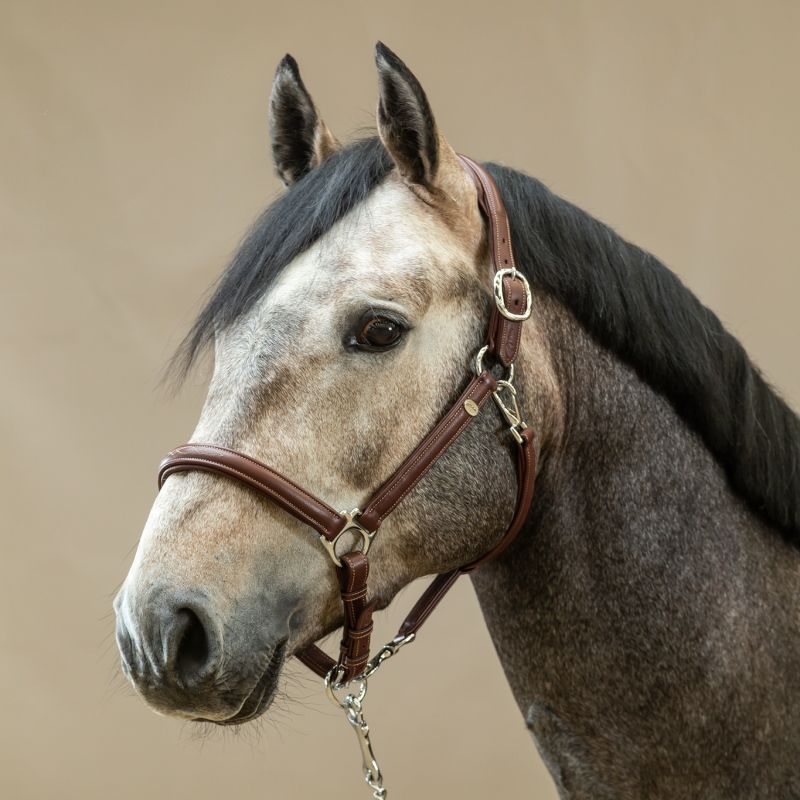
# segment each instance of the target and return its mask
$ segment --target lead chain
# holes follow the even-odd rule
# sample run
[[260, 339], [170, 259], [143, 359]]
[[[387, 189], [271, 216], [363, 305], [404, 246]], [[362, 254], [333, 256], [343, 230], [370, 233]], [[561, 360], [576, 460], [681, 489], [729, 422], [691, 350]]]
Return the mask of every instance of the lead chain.
[[370, 736], [370, 730], [363, 713], [363, 703], [367, 690], [367, 678], [357, 678], [353, 683], [358, 683], [358, 690], [354, 692], [348, 692], [342, 700], [335, 692], [346, 687], [335, 679], [341, 674], [340, 667], [336, 665], [325, 678], [325, 686], [327, 695], [333, 704], [344, 710], [348, 722], [354, 731], [357, 739], [362, 758], [362, 768], [365, 781], [373, 790], [373, 800], [385, 800], [387, 791], [383, 784], [383, 779], [378, 762], [373, 751]]
[[[368, 680], [386, 660], [395, 654], [404, 645], [414, 640], [414, 633], [403, 636], [398, 636], [379, 650], [377, 654], [367, 665], [363, 673], [348, 683], [341, 683], [342, 669], [338, 664], [329, 672], [325, 679], [326, 694], [333, 704], [344, 710], [348, 721], [355, 733], [361, 754], [364, 779], [373, 791], [373, 800], [386, 800], [387, 790], [383, 784], [383, 777], [372, 747], [369, 727], [364, 717], [363, 703], [368, 687]], [[337, 693], [352, 685], [357, 685], [357, 689], [347, 693], [341, 700]]]
[[366, 783], [373, 789], [373, 800], [385, 800], [387, 791], [383, 784], [383, 778], [371, 744], [369, 727], [365, 719], [361, 700], [349, 694], [346, 699], [346, 719], [354, 729], [362, 755], [362, 766]]

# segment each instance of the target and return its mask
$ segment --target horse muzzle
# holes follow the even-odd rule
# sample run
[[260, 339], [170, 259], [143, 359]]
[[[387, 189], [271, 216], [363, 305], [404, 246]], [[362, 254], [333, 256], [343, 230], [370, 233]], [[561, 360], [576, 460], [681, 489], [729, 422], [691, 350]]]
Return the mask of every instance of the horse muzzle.
[[285, 640], [260, 643], [249, 637], [244, 649], [232, 638], [238, 626], [225, 622], [215, 610], [210, 600], [200, 592], [176, 591], [163, 587], [150, 590], [144, 598], [134, 597], [123, 587], [114, 603], [117, 618], [116, 636], [123, 672], [141, 696], [157, 711], [186, 718], [225, 724], [244, 722], [257, 716], [267, 708], [274, 695], [284, 658]]

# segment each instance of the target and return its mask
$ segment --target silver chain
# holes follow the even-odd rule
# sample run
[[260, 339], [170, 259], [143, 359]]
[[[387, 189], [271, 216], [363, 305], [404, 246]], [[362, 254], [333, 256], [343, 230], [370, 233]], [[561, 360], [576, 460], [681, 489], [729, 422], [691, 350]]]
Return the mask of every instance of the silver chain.
[[[342, 682], [342, 669], [338, 664], [329, 672], [325, 679], [326, 694], [333, 704], [345, 711], [347, 721], [355, 732], [361, 754], [364, 779], [373, 791], [373, 800], [386, 800], [387, 790], [383, 784], [383, 777], [372, 747], [370, 736], [370, 729], [364, 717], [363, 704], [368, 686], [368, 680], [386, 660], [397, 653], [400, 648], [414, 640], [415, 634], [396, 636], [392, 641], [383, 646], [369, 662], [362, 673], [349, 682]], [[342, 699], [338, 693], [346, 690], [353, 685], [357, 685], [357, 690], [347, 693]]]

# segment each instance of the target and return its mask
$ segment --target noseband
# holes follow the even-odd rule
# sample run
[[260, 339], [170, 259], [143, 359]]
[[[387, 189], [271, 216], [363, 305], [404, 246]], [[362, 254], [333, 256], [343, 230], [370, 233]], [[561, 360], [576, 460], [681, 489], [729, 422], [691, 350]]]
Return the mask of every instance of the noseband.
[[[363, 508], [339, 512], [266, 464], [247, 455], [213, 444], [186, 444], [171, 451], [161, 463], [158, 476], [159, 489], [172, 473], [198, 470], [224, 475], [250, 486], [315, 531], [337, 570], [344, 613], [343, 633], [338, 660], [334, 660], [314, 644], [295, 654], [314, 673], [325, 678], [330, 696], [347, 711], [347, 717], [359, 736], [366, 778], [378, 799], [386, 796], [360, 708], [369, 676], [404, 644], [409, 643], [460, 575], [466, 574], [503, 552], [521, 530], [531, 505], [536, 468], [534, 433], [522, 419], [513, 384], [513, 367], [520, 344], [522, 323], [531, 315], [532, 299], [528, 281], [515, 268], [508, 218], [494, 179], [479, 165], [465, 156], [458, 156], [477, 186], [480, 209], [486, 219], [493, 269], [494, 305], [485, 342], [476, 359], [475, 373], [458, 399], [386, 482], [380, 486]], [[368, 599], [368, 550], [382, 522], [402, 501], [439, 458], [479, 414], [491, 396], [508, 425], [515, 444], [518, 488], [514, 514], [503, 536], [491, 550], [473, 562], [437, 576], [427, 588], [403, 622], [396, 637], [369, 660], [374, 602]], [[497, 379], [482, 363], [485, 355], [493, 357], [507, 372], [506, 379]], [[360, 681], [360, 690], [340, 701], [334, 693], [347, 687], [352, 681]], [[344, 535], [355, 536], [355, 549], [341, 554], [337, 546]]]

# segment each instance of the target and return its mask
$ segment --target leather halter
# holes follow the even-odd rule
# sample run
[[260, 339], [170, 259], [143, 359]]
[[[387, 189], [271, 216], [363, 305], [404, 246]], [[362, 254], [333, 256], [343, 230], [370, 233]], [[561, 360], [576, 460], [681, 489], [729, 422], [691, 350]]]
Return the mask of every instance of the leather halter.
[[[380, 486], [362, 510], [339, 512], [288, 478], [250, 456], [213, 444], [188, 443], [171, 451], [161, 463], [158, 475], [159, 489], [172, 473], [199, 470], [225, 475], [253, 487], [290, 514], [316, 531], [337, 568], [344, 614], [343, 633], [338, 661], [334, 660], [314, 644], [295, 654], [308, 668], [338, 686], [369, 673], [400, 646], [411, 640], [461, 574], [468, 573], [503, 552], [521, 530], [530, 508], [536, 471], [534, 433], [521, 418], [511, 377], [520, 342], [522, 322], [530, 316], [532, 298], [527, 281], [515, 268], [508, 217], [493, 178], [480, 166], [466, 156], [458, 156], [477, 186], [480, 208], [486, 220], [493, 268], [494, 303], [484, 349], [478, 354], [476, 373], [454, 404], [387, 481]], [[410, 611], [393, 642], [383, 648], [375, 659], [369, 663], [369, 647], [374, 606], [367, 596], [369, 566], [367, 551], [382, 522], [402, 501], [437, 460], [475, 418], [491, 395], [506, 420], [515, 443], [518, 487], [515, 511], [504, 535], [491, 550], [473, 562], [437, 576]], [[499, 380], [481, 364], [486, 352], [510, 372], [508, 380]], [[357, 534], [356, 549], [340, 556], [335, 546], [344, 533]]]

